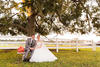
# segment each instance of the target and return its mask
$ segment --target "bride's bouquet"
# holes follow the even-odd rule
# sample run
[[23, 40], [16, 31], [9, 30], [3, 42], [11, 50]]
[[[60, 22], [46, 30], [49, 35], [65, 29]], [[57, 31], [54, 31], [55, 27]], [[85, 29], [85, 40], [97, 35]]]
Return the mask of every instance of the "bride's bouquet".
[[17, 53], [22, 54], [20, 53], [24, 53], [24, 47], [22, 46], [20, 46], [17, 51]]

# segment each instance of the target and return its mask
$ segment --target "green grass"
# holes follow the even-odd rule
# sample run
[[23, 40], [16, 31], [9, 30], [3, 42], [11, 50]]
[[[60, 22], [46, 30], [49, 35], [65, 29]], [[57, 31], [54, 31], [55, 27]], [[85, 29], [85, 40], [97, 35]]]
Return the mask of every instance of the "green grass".
[[57, 55], [58, 60], [53, 62], [36, 63], [22, 62], [21, 57], [23, 56], [19, 54], [17, 54], [17, 50], [0, 50], [0, 67], [100, 67], [100, 47], [99, 49], [98, 47], [96, 52], [92, 51], [92, 49], [79, 49], [81, 50], [77, 53], [76, 51], [75, 53], [75, 49], [68, 49], [64, 50], [66, 49], [59, 50], [59, 51], [57, 54], [55, 50], [51, 50], [53, 54], [55, 54], [56, 57]]

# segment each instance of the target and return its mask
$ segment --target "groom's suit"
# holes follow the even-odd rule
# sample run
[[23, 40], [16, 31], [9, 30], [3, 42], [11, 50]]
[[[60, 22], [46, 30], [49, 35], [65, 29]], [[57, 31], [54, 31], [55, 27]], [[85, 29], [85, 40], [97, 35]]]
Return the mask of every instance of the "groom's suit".
[[25, 52], [23, 56], [22, 60], [26, 60], [28, 58], [29, 52], [30, 54], [30, 59], [32, 55], [34, 51], [35, 50], [30, 50], [30, 48], [35, 48], [36, 44], [37, 44], [35, 39], [33, 40], [32, 38], [28, 38], [26, 41], [25, 50]]

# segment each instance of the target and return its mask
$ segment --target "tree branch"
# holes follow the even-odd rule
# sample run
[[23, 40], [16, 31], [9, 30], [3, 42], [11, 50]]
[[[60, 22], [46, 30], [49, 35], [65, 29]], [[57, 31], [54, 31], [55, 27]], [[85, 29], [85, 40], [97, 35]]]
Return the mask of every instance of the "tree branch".
[[[87, 20], [89, 24], [89, 27], [91, 27], [90, 20], [89, 22], [89, 18], [90, 16], [90, 19], [92, 19], [91, 15], [86, 8], [85, 6], [84, 8], [83, 2], [82, 4], [81, 0], [79, 0], [79, 1], [81, 5], [85, 10], [87, 14], [86, 15]], [[89, 16], [88, 18], [88, 14]]]
[[22, 27], [21, 25], [15, 24], [11, 24], [11, 25], [16, 27], [16, 26], [20, 28], [26, 32], [27, 32], [26, 28]]
[[18, 13], [17, 13], [11, 16], [12, 17], [16, 16], [14, 15], [18, 15], [24, 12], [20, 12]]
[[96, 2], [97, 2], [99, 7], [100, 7], [100, 3], [99, 0], [96, 0]]

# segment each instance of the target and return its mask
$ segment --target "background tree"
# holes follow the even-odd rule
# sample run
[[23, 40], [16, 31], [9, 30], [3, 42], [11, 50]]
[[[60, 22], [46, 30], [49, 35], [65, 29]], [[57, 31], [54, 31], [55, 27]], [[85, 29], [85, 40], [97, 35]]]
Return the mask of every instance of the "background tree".
[[[0, 3], [0, 32], [3, 34], [7, 34], [9, 33], [13, 35], [22, 34], [29, 36], [33, 35], [31, 34], [40, 33], [42, 35], [46, 35], [50, 33], [50, 32], [61, 33], [64, 31], [68, 31], [73, 33], [76, 32], [84, 34], [89, 32], [93, 29], [98, 30], [100, 31], [100, 25], [99, 16], [95, 16], [98, 15], [100, 6], [88, 6], [90, 5], [86, 3], [92, 0], [23, 0], [23, 1], [18, 3], [12, 0], [8, 1], [3, 1], [1, 0]], [[13, 12], [14, 9], [16, 9], [16, 12]], [[99, 0], [97, 2], [99, 5]], [[84, 18], [81, 17], [84, 16]]]

